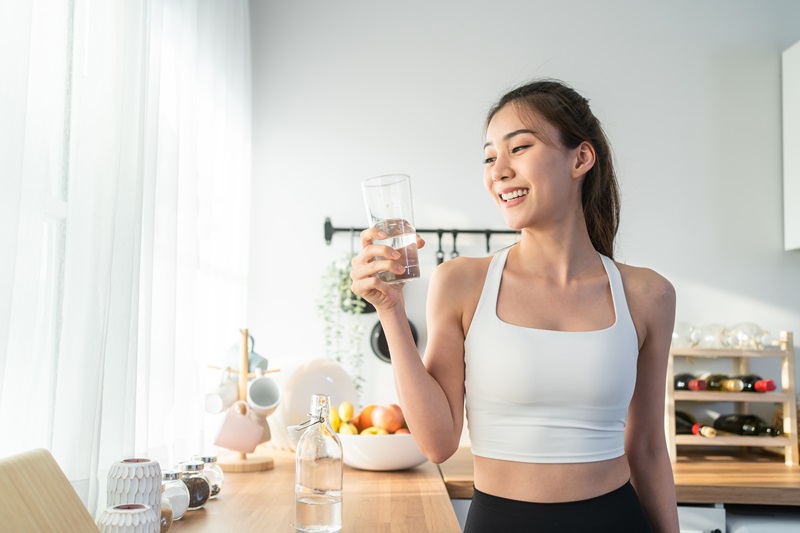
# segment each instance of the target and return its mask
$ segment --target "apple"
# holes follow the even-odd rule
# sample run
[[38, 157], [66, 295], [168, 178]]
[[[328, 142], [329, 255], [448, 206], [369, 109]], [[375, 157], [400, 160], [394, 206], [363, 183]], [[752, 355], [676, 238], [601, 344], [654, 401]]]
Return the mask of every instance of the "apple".
[[374, 408], [371, 413], [371, 420], [373, 426], [385, 429], [389, 433], [394, 433], [403, 427], [404, 423], [404, 419], [401, 408], [395, 404], [390, 404], [386, 405], [380, 405]]
[[371, 414], [373, 410], [378, 406], [374, 404], [369, 404], [361, 410], [359, 414], [350, 421], [357, 427], [360, 432], [367, 428], [374, 425], [371, 419]]
[[410, 430], [406, 428], [400, 428], [393, 433], [396, 434], [410, 434]]
[[342, 422], [339, 428], [339, 433], [344, 434], [348, 434], [357, 435], [359, 432], [355, 425], [351, 423], [347, 422]]
[[379, 427], [373, 426], [366, 428], [360, 432], [360, 435], [384, 435], [388, 434], [387, 430]]

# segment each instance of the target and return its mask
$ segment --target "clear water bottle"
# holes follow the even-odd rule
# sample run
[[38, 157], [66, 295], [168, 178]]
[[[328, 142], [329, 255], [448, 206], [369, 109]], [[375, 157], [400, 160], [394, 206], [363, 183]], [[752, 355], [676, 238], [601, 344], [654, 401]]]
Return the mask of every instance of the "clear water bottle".
[[305, 430], [296, 447], [295, 521], [295, 530], [301, 532], [339, 532], [342, 528], [342, 485], [343, 475], [342, 446], [329, 421], [330, 397], [325, 394], [314, 394], [312, 398], [310, 420], [301, 426]]

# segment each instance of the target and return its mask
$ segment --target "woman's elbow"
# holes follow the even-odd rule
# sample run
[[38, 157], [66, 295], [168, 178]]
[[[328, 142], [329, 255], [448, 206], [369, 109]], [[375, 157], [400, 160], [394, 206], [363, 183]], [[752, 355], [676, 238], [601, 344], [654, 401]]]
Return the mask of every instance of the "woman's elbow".
[[453, 442], [437, 442], [427, 446], [420, 446], [420, 450], [424, 456], [434, 464], [440, 464], [444, 462], [454, 455], [458, 448], [458, 441]]

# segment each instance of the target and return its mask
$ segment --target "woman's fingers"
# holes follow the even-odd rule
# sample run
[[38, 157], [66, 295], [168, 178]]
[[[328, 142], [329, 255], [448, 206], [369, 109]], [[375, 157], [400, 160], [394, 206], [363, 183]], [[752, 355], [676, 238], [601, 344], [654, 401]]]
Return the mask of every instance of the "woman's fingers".
[[424, 247], [425, 246], [425, 242], [423, 238], [418, 234], [416, 234], [416, 238], [417, 248], [419, 249]]
[[378, 240], [386, 238], [386, 234], [382, 231], [375, 227], [371, 227], [364, 230], [360, 233], [361, 244], [362, 248], [363, 248], [372, 243], [373, 240]]

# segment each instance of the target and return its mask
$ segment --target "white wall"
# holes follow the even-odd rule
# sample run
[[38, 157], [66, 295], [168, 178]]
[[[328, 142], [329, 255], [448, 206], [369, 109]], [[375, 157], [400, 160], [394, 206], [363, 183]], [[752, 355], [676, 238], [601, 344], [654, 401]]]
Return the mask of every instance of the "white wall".
[[[349, 236], [337, 233], [330, 247], [323, 242], [323, 220], [329, 215], [336, 226], [361, 226], [366, 221], [358, 182], [367, 176], [400, 171], [412, 176], [418, 227], [503, 228], [502, 220], [482, 187], [482, 121], [489, 106], [507, 89], [533, 77], [555, 77], [567, 81], [591, 100], [614, 145], [623, 197], [617, 260], [655, 269], [670, 279], [678, 292], [678, 320], [694, 323], [753, 321], [775, 332], [786, 328], [800, 334], [800, 252], [783, 252], [781, 157], [780, 52], [800, 39], [800, 3], [791, 0], [763, 2], [737, 0], [649, 2], [615, 1], [374, 2], [317, 0], [286, 2], [252, 2], [254, 137], [249, 324], [264, 356], [280, 359], [324, 356], [321, 324], [316, 314], [319, 279], [327, 263], [349, 250]], [[369, 383], [363, 401], [387, 401], [394, 398], [390, 366], [377, 360], [365, 344]], [[409, 318], [423, 329], [426, 279], [406, 287]], [[483, 239], [458, 238], [461, 255], [483, 254]], [[434, 268], [435, 237], [421, 255], [424, 275]], [[365, 319], [367, 332], [375, 321], [373, 314]]]

